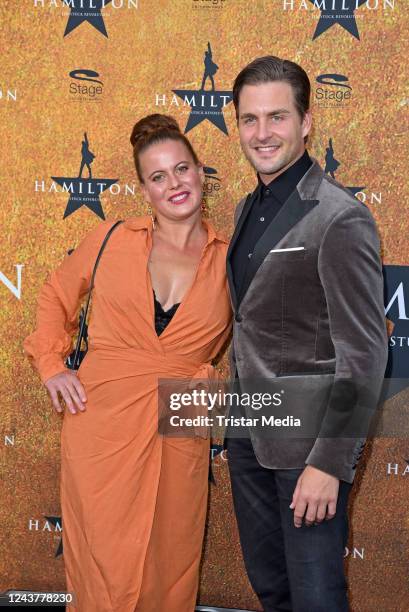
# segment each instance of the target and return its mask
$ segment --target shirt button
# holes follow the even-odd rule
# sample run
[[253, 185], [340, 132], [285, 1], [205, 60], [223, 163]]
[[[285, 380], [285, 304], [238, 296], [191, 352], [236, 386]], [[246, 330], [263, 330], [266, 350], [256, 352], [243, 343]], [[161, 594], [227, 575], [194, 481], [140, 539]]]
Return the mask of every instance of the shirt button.
[[[236, 322], [240, 323], [242, 321], [242, 317], [241, 315], [237, 313], [235, 316], [235, 318]], [[240, 361], [240, 358], [237, 358], [238, 361]]]
[[250, 259], [252, 257], [252, 253], [248, 253], [248, 258]]
[[269, 188], [268, 187], [265, 191], [266, 195], [270, 195], [271, 192]]
[[260, 217], [260, 219], [258, 219], [262, 222], [264, 222], [265, 218], [264, 217]]

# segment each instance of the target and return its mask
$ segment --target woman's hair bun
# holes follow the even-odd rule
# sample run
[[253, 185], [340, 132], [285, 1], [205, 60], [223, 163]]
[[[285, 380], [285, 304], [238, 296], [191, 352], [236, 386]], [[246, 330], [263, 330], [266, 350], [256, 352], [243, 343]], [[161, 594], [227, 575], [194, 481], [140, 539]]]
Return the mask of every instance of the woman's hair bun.
[[143, 183], [142, 170], [141, 172], [140, 157], [141, 153], [152, 145], [162, 143], [168, 140], [181, 142], [188, 150], [195, 164], [199, 164], [199, 160], [190, 142], [187, 138], [181, 131], [177, 122], [172, 116], [156, 113], [142, 118], [134, 125], [130, 139], [133, 149], [133, 156], [138, 177], [141, 183]]
[[130, 139], [132, 146], [138, 145], [138, 148], [142, 147], [156, 135], [158, 135], [173, 132], [181, 133], [177, 121], [170, 116], [157, 113], [146, 116], [134, 125]]

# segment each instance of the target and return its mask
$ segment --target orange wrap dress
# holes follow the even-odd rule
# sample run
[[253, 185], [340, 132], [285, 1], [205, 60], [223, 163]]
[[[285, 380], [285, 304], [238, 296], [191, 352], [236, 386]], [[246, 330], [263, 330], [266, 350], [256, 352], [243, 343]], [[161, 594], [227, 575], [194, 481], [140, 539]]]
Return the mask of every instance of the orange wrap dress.
[[[206, 513], [208, 482], [209, 440], [202, 437], [178, 438], [165, 437], [158, 433], [157, 386], [159, 378], [211, 378], [214, 371], [211, 362], [224, 346], [230, 332], [231, 312], [225, 273], [226, 240], [216, 232], [211, 224], [204, 222], [208, 235], [194, 281], [167, 327], [158, 338], [155, 330], [153, 293], [148, 267], [148, 260], [152, 244], [152, 225], [149, 217], [135, 217], [127, 220], [114, 231], [101, 258], [96, 275], [89, 326], [89, 349], [77, 373], [87, 393], [86, 412], [64, 413], [61, 435], [61, 500], [64, 557], [67, 587], [76, 596], [76, 605], [68, 609], [79, 612], [194, 612]], [[79, 304], [87, 293], [96, 256], [112, 220], [98, 225], [49, 277], [39, 294], [36, 329], [24, 342], [25, 350], [44, 381], [65, 369], [64, 359], [72, 349], [72, 335], [76, 332]]]

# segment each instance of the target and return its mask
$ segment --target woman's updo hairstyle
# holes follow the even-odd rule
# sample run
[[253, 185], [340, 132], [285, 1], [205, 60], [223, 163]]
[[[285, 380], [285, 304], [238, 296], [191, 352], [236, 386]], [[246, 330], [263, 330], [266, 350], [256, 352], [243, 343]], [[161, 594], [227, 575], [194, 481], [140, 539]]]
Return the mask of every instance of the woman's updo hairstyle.
[[141, 153], [150, 146], [168, 140], [173, 140], [182, 142], [188, 149], [195, 163], [199, 165], [199, 160], [190, 142], [185, 135], [181, 132], [177, 122], [173, 117], [167, 115], [156, 113], [147, 116], [138, 121], [133, 128], [130, 140], [133, 147], [133, 152], [136, 170], [140, 183], [144, 182], [142, 177], [139, 158]]

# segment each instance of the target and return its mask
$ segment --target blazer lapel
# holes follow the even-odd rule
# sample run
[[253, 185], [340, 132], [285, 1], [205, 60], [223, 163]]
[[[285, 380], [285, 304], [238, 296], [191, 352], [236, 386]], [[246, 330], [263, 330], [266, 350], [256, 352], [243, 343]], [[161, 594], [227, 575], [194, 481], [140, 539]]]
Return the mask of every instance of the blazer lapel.
[[257, 243], [247, 268], [240, 295], [237, 300], [241, 302], [249, 287], [258, 269], [268, 253], [296, 224], [318, 204], [320, 200], [312, 199], [302, 199], [297, 188], [296, 188], [283, 205], [278, 213], [269, 225]]
[[257, 196], [258, 190], [256, 189], [253, 193], [248, 195], [241, 214], [236, 225], [233, 235], [231, 239], [227, 253], [227, 276], [234, 309], [236, 310], [237, 300], [236, 288], [234, 282], [230, 258], [237, 240], [240, 234], [242, 228], [251, 208], [251, 207]]

